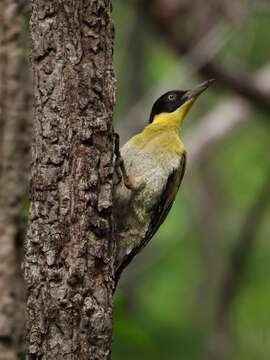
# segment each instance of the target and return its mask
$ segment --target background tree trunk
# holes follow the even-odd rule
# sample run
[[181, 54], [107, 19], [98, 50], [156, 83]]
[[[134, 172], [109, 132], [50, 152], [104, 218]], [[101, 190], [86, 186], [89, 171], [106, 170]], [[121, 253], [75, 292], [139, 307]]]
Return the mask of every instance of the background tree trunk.
[[23, 197], [26, 191], [28, 180], [28, 158], [29, 128], [30, 115], [27, 98], [29, 99], [27, 92], [26, 79], [28, 75], [24, 60], [24, 40], [22, 8], [23, 3], [15, 0], [2, 0], [0, 6], [0, 38], [1, 42], [0, 51], [0, 360], [13, 360], [18, 359], [19, 354], [22, 350], [22, 337], [24, 322], [24, 285], [21, 273], [22, 226], [22, 209]]
[[86, 1], [82, 0], [61, 2], [57, 1], [33, 0], [32, 27], [33, 50], [32, 54], [35, 100], [35, 130], [32, 159], [30, 220], [26, 244], [25, 275], [28, 290], [27, 313], [27, 359], [109, 359], [111, 350], [113, 271], [112, 210], [113, 147], [112, 114], [115, 92], [112, 64], [113, 38], [113, 28], [111, 20], [111, 0]]

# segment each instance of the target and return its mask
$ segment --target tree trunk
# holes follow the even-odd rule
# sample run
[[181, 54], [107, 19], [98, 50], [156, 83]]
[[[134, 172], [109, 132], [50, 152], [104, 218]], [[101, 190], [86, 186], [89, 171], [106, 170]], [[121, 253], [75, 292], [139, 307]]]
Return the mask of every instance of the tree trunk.
[[35, 111], [34, 142], [32, 151], [31, 202], [24, 269], [28, 292], [27, 311], [27, 359], [110, 359], [112, 327], [113, 255], [114, 247], [112, 233], [112, 202], [113, 146], [112, 114], [115, 91], [112, 63], [113, 31], [110, 0], [69, 0], [63, 1], [33, 0], [32, 27], [33, 50], [32, 55], [35, 101]]
[[1, 42], [0, 51], [0, 360], [14, 360], [18, 358], [20, 352], [24, 321], [24, 286], [20, 268], [21, 258], [21, 247], [18, 241], [21, 236], [21, 226], [22, 202], [27, 186], [27, 151], [26, 134], [29, 122], [25, 116], [27, 112], [25, 102], [25, 80], [22, 76], [23, 62], [23, 19], [19, 2], [15, 0], [2, 0], [0, 6], [0, 38]]

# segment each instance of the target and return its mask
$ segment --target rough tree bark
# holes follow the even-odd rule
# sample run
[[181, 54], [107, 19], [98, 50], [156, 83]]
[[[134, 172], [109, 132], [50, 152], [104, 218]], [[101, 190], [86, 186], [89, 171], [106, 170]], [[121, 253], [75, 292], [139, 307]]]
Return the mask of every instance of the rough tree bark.
[[21, 258], [21, 234], [21, 226], [22, 200], [27, 186], [28, 160], [27, 133], [29, 121], [27, 117], [27, 105], [25, 101], [25, 78], [23, 58], [24, 39], [23, 28], [23, 20], [21, 11], [23, 3], [15, 0], [3, 0], [0, 4], [0, 38], [1, 42], [0, 51], [0, 360], [17, 360], [21, 350], [24, 319], [24, 286], [20, 268]]
[[32, 55], [35, 101], [35, 111], [34, 142], [32, 151], [31, 198], [30, 215], [24, 267], [28, 293], [27, 308], [27, 359], [109, 359], [111, 350], [113, 271], [112, 203], [113, 149], [112, 113], [115, 91], [112, 63], [113, 31], [110, 0], [69, 0], [63, 1], [33, 0], [32, 27], [33, 50]]

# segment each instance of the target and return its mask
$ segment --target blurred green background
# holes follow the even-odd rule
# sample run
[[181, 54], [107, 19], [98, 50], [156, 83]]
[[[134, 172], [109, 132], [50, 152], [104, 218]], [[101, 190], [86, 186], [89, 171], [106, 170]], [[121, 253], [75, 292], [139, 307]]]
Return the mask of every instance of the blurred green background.
[[[268, 187], [270, 170], [270, 114], [262, 108], [243, 102], [234, 86], [218, 78], [216, 84], [197, 102], [185, 122], [182, 135], [188, 154], [187, 173], [176, 201], [166, 221], [148, 246], [125, 272], [115, 297], [113, 355], [113, 360], [210, 359], [270, 359], [270, 290], [269, 283], [270, 267], [269, 220], [270, 212]], [[174, 32], [192, 48], [204, 41], [202, 46], [214, 62], [226, 66], [236, 77], [244, 71], [253, 81], [259, 71], [267, 67], [270, 54], [269, 38], [270, 4], [265, 1], [151, 1], [150, 10], [147, 2], [115, 0], [113, 11], [116, 34], [114, 57], [117, 82], [117, 103], [114, 122], [124, 142], [147, 123], [152, 102], [165, 91], [177, 88], [186, 89], [202, 80], [201, 73], [185, 53], [181, 54], [162, 32], [162, 26], [156, 26], [155, 17], [171, 26], [174, 20]], [[194, 153], [189, 160], [189, 145], [192, 149], [203, 139], [211, 138], [211, 128], [206, 127], [209, 116], [215, 117], [216, 108], [225, 104], [243, 106], [243, 120], [216, 139], [206, 151], [199, 151], [194, 161]], [[224, 106], [223, 117], [217, 116], [218, 127], [230, 120], [232, 114]], [[211, 51], [204, 48], [210, 41], [204, 39], [211, 32]]]

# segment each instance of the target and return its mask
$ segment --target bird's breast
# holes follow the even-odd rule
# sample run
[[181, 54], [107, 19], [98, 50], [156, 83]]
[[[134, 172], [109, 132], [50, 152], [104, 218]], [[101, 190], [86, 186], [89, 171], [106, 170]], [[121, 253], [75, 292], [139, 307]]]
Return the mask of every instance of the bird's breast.
[[144, 185], [143, 190], [139, 192], [135, 199], [137, 208], [139, 208], [140, 203], [142, 204], [144, 211], [151, 208], [155, 205], [155, 201], [164, 189], [168, 179], [172, 172], [179, 167], [181, 157], [180, 152], [171, 151], [167, 148], [157, 148], [149, 146], [148, 148], [140, 149], [129, 149], [128, 151], [124, 151], [122, 156], [125, 164], [128, 175], [135, 179], [136, 183]]

